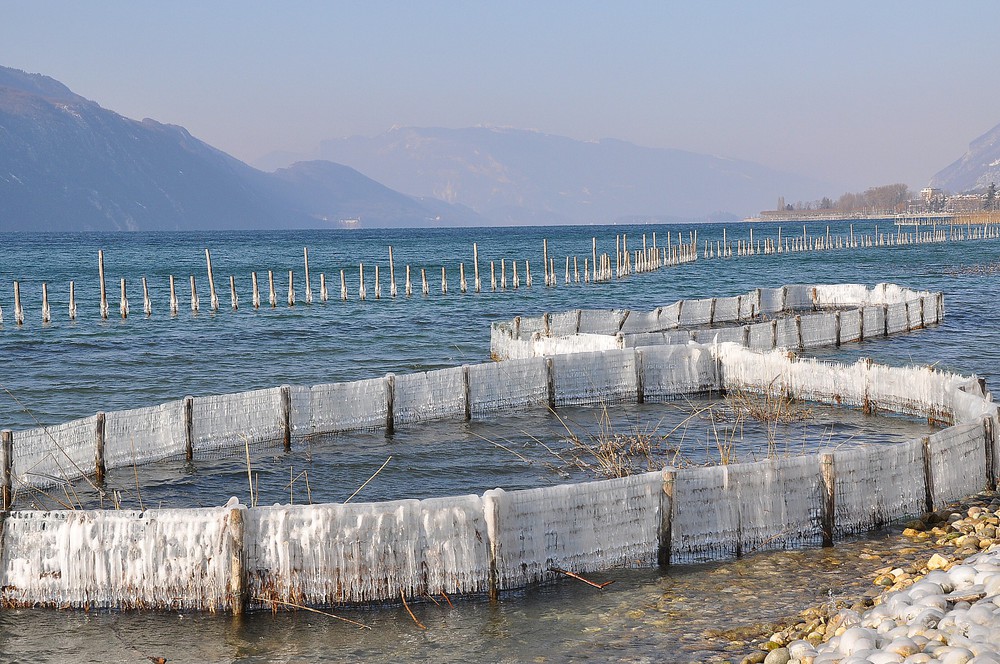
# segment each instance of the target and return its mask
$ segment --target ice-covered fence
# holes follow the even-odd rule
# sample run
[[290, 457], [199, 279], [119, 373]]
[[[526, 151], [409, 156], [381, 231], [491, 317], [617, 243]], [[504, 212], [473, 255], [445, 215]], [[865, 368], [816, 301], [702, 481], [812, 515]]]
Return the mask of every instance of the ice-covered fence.
[[402, 591], [408, 598], [428, 595], [481, 593], [489, 590], [491, 569], [487, 525], [481, 496], [465, 496], [372, 503], [266, 507], [247, 511], [247, 586], [250, 605], [259, 607], [291, 602], [310, 606], [381, 601], [398, 597]]
[[[134, 512], [9, 512], [0, 538], [0, 597], [9, 605], [100, 606], [223, 610], [382, 601], [440, 593], [494, 593], [549, 579], [562, 572], [590, 572], [611, 566], [640, 566], [726, 557], [761, 549], [829, 543], [973, 492], [997, 480], [997, 407], [976, 379], [925, 369], [893, 369], [862, 361], [849, 365], [797, 359], [781, 351], [758, 353], [734, 343], [643, 348], [464, 367], [401, 378], [392, 375], [358, 386], [377, 403], [392, 403], [397, 396], [417, 420], [433, 394], [442, 396], [432, 415], [498, 409], [522, 404], [559, 401], [558, 393], [585, 363], [594, 391], [567, 393], [566, 400], [661, 399], [692, 391], [742, 389], [795, 395], [827, 402], [897, 409], [956, 424], [931, 436], [895, 445], [873, 446], [718, 467], [672, 468], [621, 479], [510, 492], [492, 490], [482, 495], [344, 505], [287, 506]], [[316, 390], [278, 388], [291, 422], [317, 422], [302, 416]], [[898, 399], [899, 385], [914, 385], [912, 398]], [[491, 386], [509, 384], [499, 399]]]
[[610, 567], [651, 567], [658, 559], [661, 515], [662, 481], [659, 471], [617, 479], [508, 492], [499, 489], [486, 492], [483, 498], [490, 527], [489, 537], [496, 574], [495, 584], [498, 590], [507, 590], [554, 578], [558, 574], [554, 569], [581, 572]]
[[241, 510], [213, 508], [135, 511], [83, 510], [11, 512], [5, 516], [2, 538], [3, 555], [0, 567], [0, 598], [5, 605], [127, 609], [156, 608], [225, 611], [240, 607], [239, 589], [231, 584], [234, 559], [237, 565], [243, 551]]
[[[943, 305], [942, 294], [907, 289], [891, 284], [879, 284], [870, 289], [860, 284], [839, 285], [791, 285], [776, 289], [759, 289], [740, 296], [681, 301], [646, 312], [613, 310], [605, 311], [575, 311], [558, 314], [547, 313], [535, 319], [521, 318], [491, 325], [491, 355], [497, 360], [657, 344], [682, 343], [692, 340], [702, 343], [734, 341], [755, 349], [776, 348], [804, 349], [835, 345], [909, 331], [940, 322]], [[553, 325], [551, 321], [575, 321], [579, 322], [574, 330], [572, 324]]]

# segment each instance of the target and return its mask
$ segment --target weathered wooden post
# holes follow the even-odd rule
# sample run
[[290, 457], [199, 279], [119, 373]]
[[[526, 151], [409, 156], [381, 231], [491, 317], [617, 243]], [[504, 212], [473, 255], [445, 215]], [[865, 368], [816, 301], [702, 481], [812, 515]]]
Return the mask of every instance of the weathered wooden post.
[[672, 536], [672, 526], [673, 518], [676, 512], [675, 495], [675, 488], [677, 471], [673, 469], [664, 469], [662, 475], [662, 490], [660, 494], [660, 521], [658, 525], [658, 565], [662, 568], [669, 566], [671, 562]]
[[321, 301], [325, 303], [328, 301], [328, 289], [325, 278], [325, 274], [321, 272], [320, 277], [320, 293]]
[[207, 267], [207, 273], [210, 290], [210, 302], [212, 311], [218, 311], [219, 307], [219, 302], [214, 282], [214, 277], [209, 249], [205, 248], [205, 252]]
[[481, 292], [481, 282], [480, 278], [479, 265], [478, 248], [476, 243], [473, 244], [474, 264], [474, 288], [477, 293]]
[[255, 309], [259, 309], [260, 305], [260, 296], [258, 279], [256, 271], [251, 271], [252, 291], [252, 305]]
[[169, 276], [170, 302], [170, 311], [171, 315], [177, 315], [178, 311], [178, 299], [176, 293], [174, 274]]
[[502, 258], [501, 261], [501, 282], [500, 280], [502, 290], [506, 290], [507, 285], [506, 272], [505, 263], [506, 265], [505, 259]]
[[441, 271], [441, 284], [442, 294], [447, 294], [448, 290], [448, 287], [446, 274], [446, 270], [445, 266], [442, 266]]
[[231, 305], [234, 311], [238, 309], [238, 298], [235, 283], [235, 278], [232, 274], [230, 277]]
[[[594, 283], [598, 281], [597, 267], [598, 263], [597, 261], [596, 240], [596, 236], [592, 236], [592, 260], [591, 265], [594, 271], [593, 279]], [[585, 274], [586, 272], [586, 260], [585, 262]]]
[[570, 278], [570, 257], [567, 255], [565, 265], [565, 278], [564, 280], [566, 284], [571, 283]]
[[394, 413], [395, 391], [395, 375], [390, 373], [385, 376], [386, 421], [385, 426], [387, 436], [393, 435], [394, 431]]
[[429, 295], [429, 288], [427, 279], [426, 274], [426, 268], [421, 268], [422, 289], [422, 293], [425, 297]]
[[120, 289], [121, 293], [120, 302], [120, 314], [123, 319], [127, 319], [129, 312], [129, 306], [126, 291], [126, 282], [125, 278], [121, 278], [120, 283]]
[[525, 286], [529, 288], [532, 286], [532, 281], [530, 269], [530, 264], [529, 260], [525, 259]]
[[340, 274], [341, 280], [341, 299], [345, 302], [348, 298], [348, 292], [346, 283], [346, 279], [345, 270], [341, 270]]
[[313, 298], [309, 273], [308, 248], [304, 246], [304, 276], [305, 298], [305, 302], [308, 304], [312, 304]]
[[104, 484], [106, 474], [105, 455], [106, 419], [106, 415], [103, 411], [96, 414], [95, 438], [95, 481], [99, 486]]
[[148, 291], [148, 286], [147, 279], [144, 275], [141, 279], [142, 283], [143, 295], [143, 307], [144, 313], [147, 317], [151, 315], [152, 311], [151, 302]]
[[288, 285], [288, 291], [287, 302], [289, 307], [295, 306], [296, 302], [296, 297], [294, 287], [294, 274], [293, 270], [289, 270]]
[[390, 280], [390, 296], [394, 298], [397, 297], [397, 287], [395, 278], [394, 267], [393, 249], [391, 245], [388, 248], [389, 258]]
[[22, 325], [24, 321], [24, 315], [20, 297], [20, 288], [18, 280], [13, 282], [14, 293], [15, 321], [18, 326]]
[[405, 293], [406, 297], [412, 297], [412, 286], [410, 266], [408, 263], [405, 270]]
[[273, 271], [268, 269], [269, 296], [269, 303], [272, 308], [276, 308], [277, 304], [277, 300], [275, 288], [274, 284]]
[[363, 263], [359, 263], [359, 299], [364, 300], [366, 299], [366, 291], [364, 273]]
[[497, 283], [495, 269], [495, 261], [490, 260], [490, 264], [491, 276], [491, 281], [492, 291], [497, 291]]
[[467, 283], [465, 273], [464, 263], [460, 263], [460, 280], [459, 284], [461, 293], [467, 293]]
[[231, 610], [234, 616], [241, 616], [245, 614], [249, 600], [249, 586], [247, 573], [245, 535], [245, 507], [237, 506], [229, 510], [227, 517], [228, 525], [226, 530], [230, 552], [228, 593]]
[[835, 455], [831, 453], [823, 453], [820, 458], [823, 487], [821, 514], [821, 524], [822, 546], [829, 547], [834, 546], [836, 500], [836, 482]]
[[374, 291], [375, 299], [381, 299], [380, 271], [379, 264], [376, 264], [374, 270]]
[[77, 311], [75, 293], [75, 285], [74, 281], [69, 281], [69, 302], [68, 313], [70, 320], [75, 320], [77, 315]]
[[191, 308], [193, 312], [198, 313], [200, 305], [198, 296], [197, 294], [195, 276], [190, 274], [191, 303]]
[[512, 285], [513, 289], [519, 289], [519, 282], [517, 270], [517, 264], [516, 260], [512, 260]]
[[550, 275], [548, 266], [549, 264], [547, 246], [547, 239], [543, 239], [543, 264], [545, 273], [544, 277], [546, 286], [550, 286]]
[[10, 430], [3, 430], [0, 434], [0, 500], [2, 500], [2, 507], [4, 512], [8, 511], [12, 508], [13, 494], [12, 490], [13, 480], [12, 474], [13, 454], [13, 432]]
[[47, 284], [43, 282], [42, 285], [42, 323], [49, 323], [51, 320], [51, 314], [48, 299], [48, 295]]
[[99, 268], [100, 302], [101, 319], [108, 319], [108, 305], [105, 281], [104, 260], [103, 250], [99, 250]]

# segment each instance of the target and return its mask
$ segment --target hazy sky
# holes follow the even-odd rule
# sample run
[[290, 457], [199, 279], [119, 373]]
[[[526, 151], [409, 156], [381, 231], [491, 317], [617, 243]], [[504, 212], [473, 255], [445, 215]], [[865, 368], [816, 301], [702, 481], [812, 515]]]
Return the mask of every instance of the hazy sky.
[[964, 153], [969, 142], [999, 123], [1000, 5], [993, 0], [971, 1], [712, 2], [455, 1], [272, 2], [205, 0], [136, 1], [0, 0], [0, 64], [55, 77], [78, 93], [124, 115], [182, 125], [203, 140], [249, 162], [276, 149], [307, 153], [325, 138], [378, 134], [394, 125], [461, 127], [483, 124], [529, 128], [585, 140], [612, 137], [651, 147], [670, 147], [750, 160], [832, 182], [834, 197], [844, 190], [902, 181], [916, 188]]

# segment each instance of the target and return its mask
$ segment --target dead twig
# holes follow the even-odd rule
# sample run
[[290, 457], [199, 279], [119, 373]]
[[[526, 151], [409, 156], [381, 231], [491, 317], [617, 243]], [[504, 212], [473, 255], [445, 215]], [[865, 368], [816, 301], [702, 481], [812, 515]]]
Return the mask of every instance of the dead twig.
[[390, 455], [387, 459], [372, 476], [367, 479], [361, 486], [344, 501], [344, 504], [348, 503], [352, 499], [380, 473], [386, 466], [389, 462], [393, 456]]
[[254, 600], [266, 603], [277, 604], [292, 608], [299, 610], [303, 610], [322, 615], [344, 622], [348, 623], [363, 629], [371, 629], [371, 627], [362, 623], [327, 612], [303, 605], [284, 601], [272, 598], [266, 598], [254, 596]]
[[426, 630], [427, 628], [418, 620], [414, 614], [410, 609], [406, 601], [405, 596], [405, 592], [401, 587], [400, 594], [402, 601], [404, 607], [416, 625], [421, 629]]
[[579, 575], [569, 571], [554, 567], [548, 567], [549, 571], [561, 574], [584, 583], [600, 590], [613, 583], [614, 583], [614, 580], [608, 581], [601, 584], [591, 581]]

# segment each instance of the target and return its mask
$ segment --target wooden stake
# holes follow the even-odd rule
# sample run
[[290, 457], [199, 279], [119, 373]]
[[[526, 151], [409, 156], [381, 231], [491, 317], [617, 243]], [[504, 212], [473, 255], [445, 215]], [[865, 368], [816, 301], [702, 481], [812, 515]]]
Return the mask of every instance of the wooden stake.
[[191, 303], [191, 308], [193, 312], [199, 312], [199, 300], [197, 295], [196, 286], [195, 275], [190, 275]]
[[275, 288], [274, 284], [273, 271], [268, 269], [269, 295], [269, 303], [272, 308], [276, 308], [277, 304], [277, 300]]
[[252, 289], [252, 304], [255, 309], [259, 309], [260, 305], [260, 295], [259, 288], [258, 279], [256, 271], [251, 271]]
[[501, 289], [506, 291], [507, 284], [505, 263], [505, 259], [501, 259]]
[[328, 301], [328, 290], [327, 285], [325, 279], [325, 274], [321, 272], [320, 277], [320, 293], [321, 301], [325, 303]]
[[394, 299], [397, 295], [397, 289], [394, 270], [394, 266], [393, 249], [391, 245], [388, 248], [389, 258], [390, 280], [390, 294]]
[[407, 263], [405, 273], [405, 295], [408, 297], [412, 296], [412, 285], [411, 278], [410, 265]]
[[490, 260], [491, 279], [492, 291], [496, 291], [497, 287], [497, 283], [495, 271], [495, 262]]
[[74, 281], [69, 281], [69, 303], [68, 312], [70, 320], [76, 320], [77, 311], [75, 295], [75, 285]]
[[176, 293], [174, 275], [169, 275], [170, 299], [170, 311], [171, 315], [177, 315], [178, 311], [178, 301]]
[[121, 278], [120, 283], [121, 296], [120, 301], [120, 314], [123, 319], [127, 319], [129, 312], [129, 307], [126, 292], [126, 282], [125, 278]]
[[144, 313], [147, 317], [151, 315], [152, 311], [151, 302], [149, 297], [147, 280], [145, 276], [142, 277], [143, 301]]
[[422, 291], [424, 296], [429, 296], [429, 289], [427, 280], [426, 275], [426, 269], [421, 267]]
[[543, 264], [545, 273], [544, 278], [546, 287], [551, 285], [550, 280], [549, 264], [547, 246], [547, 239], [543, 239]]
[[464, 263], [460, 263], [460, 293], [467, 293], [467, 285], [465, 273]]
[[219, 307], [219, 302], [215, 286], [210, 253], [209, 249], [205, 248], [205, 252], [207, 265], [207, 272], [210, 290], [210, 303], [213, 311], [218, 311]]
[[359, 263], [359, 297], [362, 301], [366, 299], [366, 289], [365, 284], [363, 263]]
[[18, 281], [13, 281], [15, 308], [15, 321], [18, 326], [22, 325], [24, 321], [24, 315], [20, 297], [20, 287]]
[[375, 265], [374, 284], [374, 292], [376, 300], [381, 298], [380, 274], [380, 269], [378, 264]]
[[481, 292], [481, 282], [480, 278], [479, 265], [478, 248], [476, 243], [473, 244], [474, 262], [474, 288], [477, 293]]
[[309, 271], [308, 248], [304, 246], [304, 269], [305, 301], [307, 304], [311, 304], [313, 300]]
[[340, 274], [341, 278], [341, 299], [345, 302], [348, 298], [348, 292], [346, 282], [345, 270], [341, 270]]
[[236, 289], [235, 284], [235, 279], [234, 275], [230, 275], [231, 304], [233, 311], [238, 310], [238, 298]]
[[108, 305], [105, 281], [104, 260], [103, 250], [99, 250], [99, 271], [100, 293], [100, 309], [102, 319], [108, 319]]
[[446, 295], [448, 291], [448, 287], [446, 273], [446, 268], [442, 265], [441, 272], [441, 285], [442, 293]]
[[296, 300], [295, 292], [294, 287], [294, 274], [292, 270], [289, 270], [288, 285], [288, 293], [287, 302], [289, 307], [295, 306]]
[[48, 295], [47, 284], [43, 282], [42, 285], [42, 323], [49, 323], [51, 319], [51, 314], [48, 299]]

